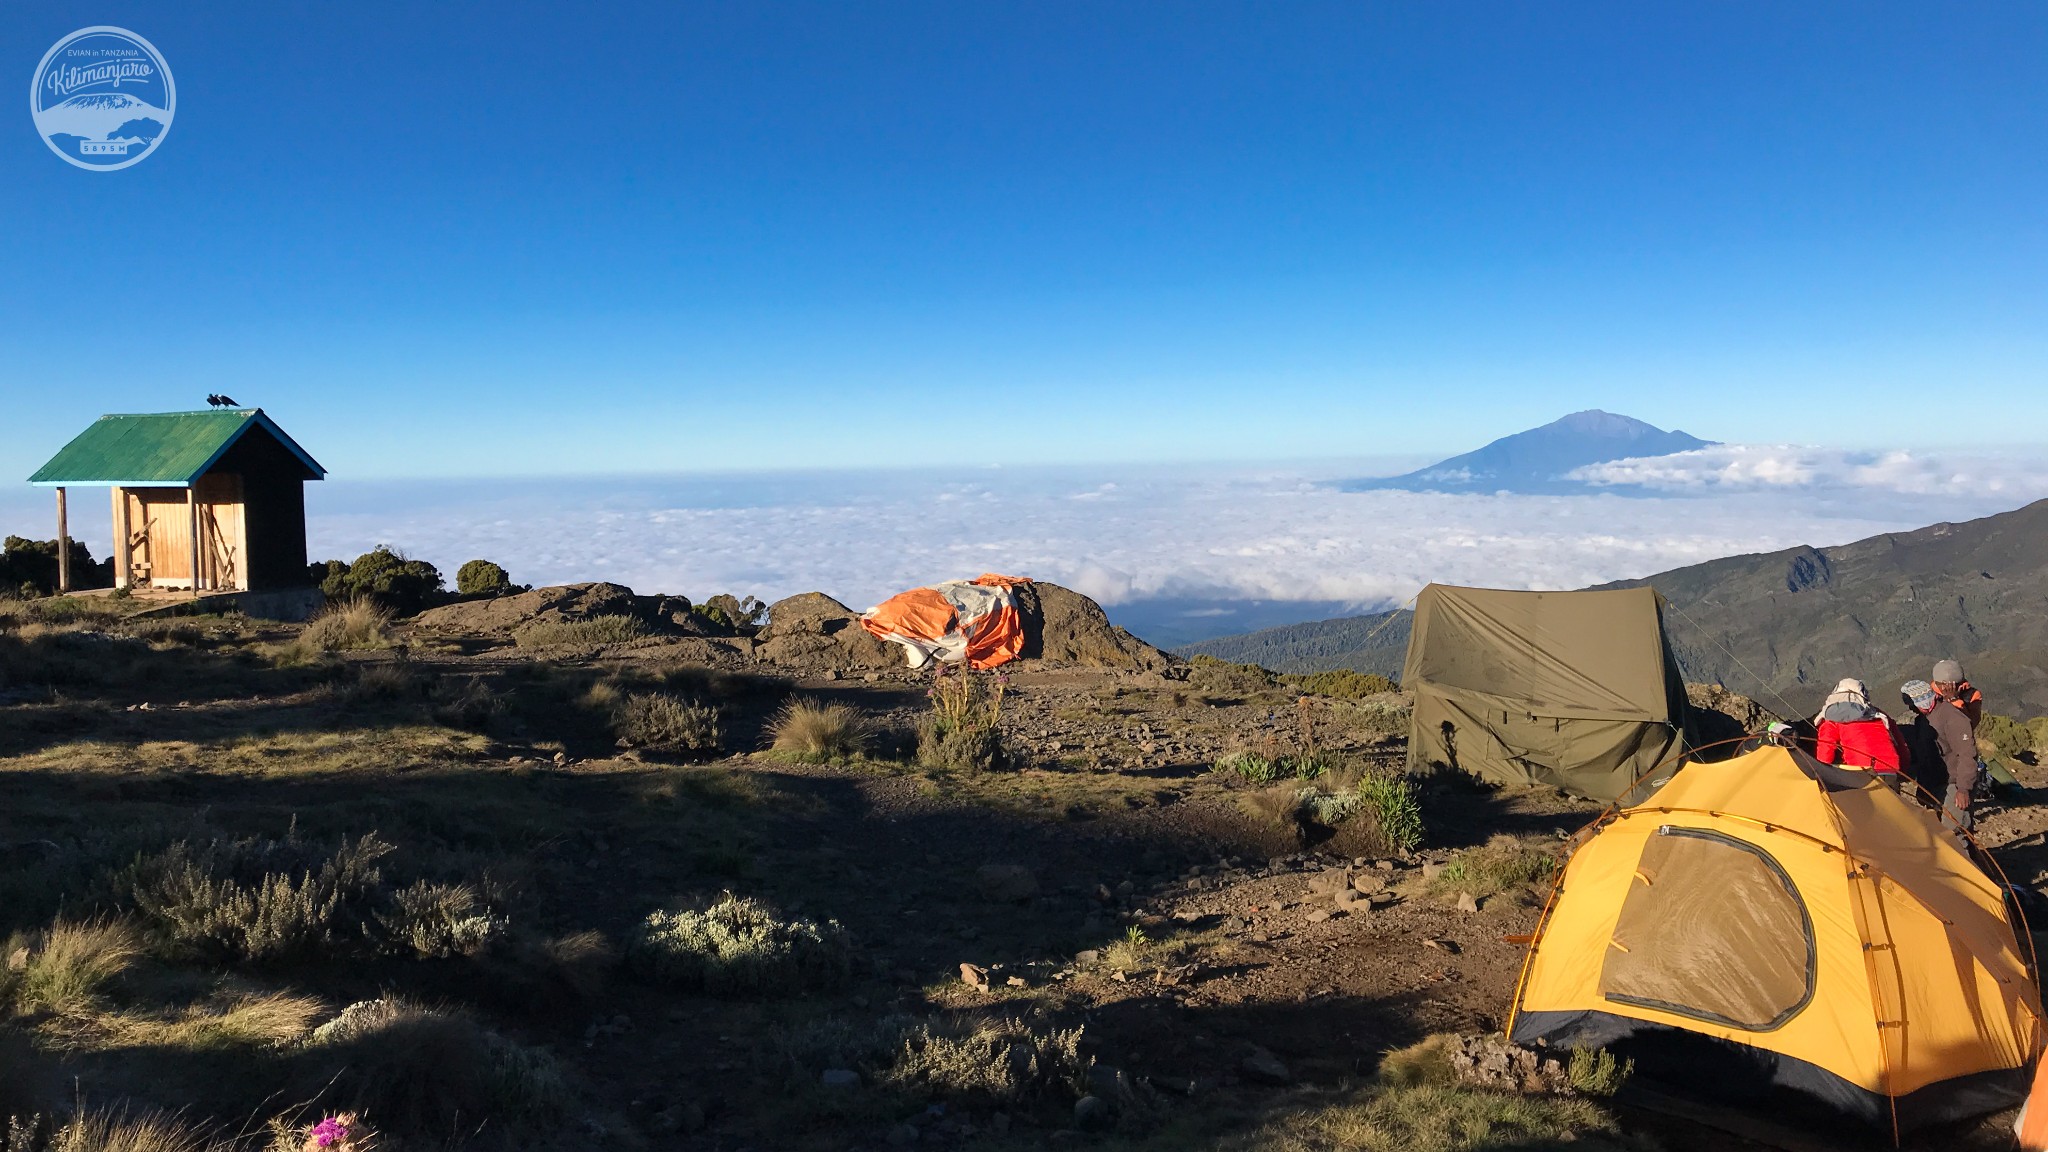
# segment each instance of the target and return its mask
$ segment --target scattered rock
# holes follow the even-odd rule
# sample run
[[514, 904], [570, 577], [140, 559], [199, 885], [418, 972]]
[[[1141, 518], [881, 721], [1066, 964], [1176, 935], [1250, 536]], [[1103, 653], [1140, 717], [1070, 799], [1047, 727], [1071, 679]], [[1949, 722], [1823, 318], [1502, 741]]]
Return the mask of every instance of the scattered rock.
[[1420, 868], [1421, 875], [1426, 880], [1435, 879], [1444, 869], [1446, 865], [1436, 862], [1424, 862]]
[[1020, 989], [1028, 987], [1028, 982], [1024, 977], [1013, 975], [1008, 977], [1005, 981], [1006, 986]]
[[1369, 895], [1382, 891], [1386, 888], [1387, 882], [1384, 877], [1375, 872], [1361, 874], [1354, 877], [1351, 884], [1352, 890], [1360, 894]]
[[1083, 1131], [1099, 1130], [1109, 1125], [1113, 1119], [1108, 1102], [1096, 1096], [1090, 1095], [1082, 1097], [1076, 1101], [1073, 1110], [1074, 1123], [1076, 1128]]
[[959, 966], [960, 975], [963, 982], [979, 990], [987, 990], [989, 986], [987, 970], [971, 963], [962, 962]]
[[846, 1069], [828, 1069], [823, 1072], [820, 1079], [822, 1086], [829, 1088], [858, 1088], [862, 1080], [857, 1072]]
[[1460, 953], [1460, 947], [1455, 941], [1445, 938], [1430, 938], [1423, 941], [1424, 946], [1454, 955]]
[[1475, 913], [1479, 911], [1479, 903], [1471, 893], [1461, 891], [1458, 895], [1456, 907], [1458, 911], [1468, 913]]
[[977, 879], [981, 893], [986, 900], [996, 903], [1019, 903], [1036, 897], [1040, 890], [1037, 879], [1030, 869], [1019, 865], [1001, 864], [987, 864], [977, 870]]
[[1240, 1063], [1239, 1070], [1246, 1078], [1255, 1082], [1275, 1086], [1283, 1086], [1293, 1083], [1293, 1078], [1287, 1066], [1268, 1050], [1255, 1045]]
[[1566, 1066], [1558, 1060], [1541, 1056], [1535, 1051], [1512, 1044], [1497, 1034], [1460, 1037], [1448, 1053], [1449, 1062], [1458, 1082], [1479, 1088], [1527, 1093], [1575, 1094]]
[[1327, 909], [1318, 909], [1307, 914], [1306, 919], [1309, 923], [1321, 923], [1329, 920], [1337, 913]]

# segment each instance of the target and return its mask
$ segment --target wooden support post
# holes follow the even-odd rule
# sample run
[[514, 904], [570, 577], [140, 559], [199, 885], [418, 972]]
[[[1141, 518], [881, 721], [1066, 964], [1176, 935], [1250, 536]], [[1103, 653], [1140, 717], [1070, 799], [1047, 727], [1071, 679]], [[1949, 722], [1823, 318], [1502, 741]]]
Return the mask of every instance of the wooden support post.
[[200, 569], [201, 547], [200, 536], [201, 524], [197, 499], [196, 487], [188, 487], [188, 510], [190, 545], [191, 587], [196, 597], [201, 587]]
[[68, 529], [68, 509], [67, 488], [60, 486], [55, 489], [57, 506], [58, 593], [68, 593], [71, 589], [70, 555]]
[[114, 486], [112, 490], [115, 569], [116, 588], [130, 588], [133, 582], [132, 562], [127, 494], [124, 488]]

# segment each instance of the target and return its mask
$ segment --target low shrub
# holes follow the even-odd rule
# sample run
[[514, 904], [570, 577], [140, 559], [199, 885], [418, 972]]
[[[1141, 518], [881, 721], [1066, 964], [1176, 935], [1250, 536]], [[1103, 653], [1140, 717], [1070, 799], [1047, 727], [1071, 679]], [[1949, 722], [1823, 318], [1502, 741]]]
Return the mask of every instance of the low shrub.
[[1418, 795], [1413, 783], [1405, 774], [1390, 772], [1367, 772], [1359, 780], [1350, 794], [1358, 799], [1350, 819], [1339, 825], [1337, 849], [1349, 854], [1382, 856], [1411, 852], [1422, 844], [1424, 824]]
[[557, 1061], [547, 1051], [514, 1043], [462, 1014], [398, 1000], [376, 1000], [352, 1004], [337, 1017], [315, 1029], [299, 1057], [302, 1091], [322, 1107], [355, 1109], [374, 1119], [383, 1131], [442, 1139], [449, 1132], [491, 1123], [545, 1124], [560, 1117], [570, 1098]]
[[1576, 1046], [1572, 1048], [1568, 1068], [1568, 1075], [1573, 1088], [1586, 1096], [1610, 1097], [1618, 1093], [1634, 1070], [1634, 1060], [1618, 1061], [1612, 1053], [1603, 1048], [1590, 1049]]
[[1214, 771], [1220, 774], [1235, 776], [1249, 784], [1260, 785], [1269, 783], [1279, 778], [1283, 774], [1274, 760], [1253, 751], [1241, 750], [1225, 755], [1214, 763]]
[[107, 987], [133, 967], [143, 956], [140, 938], [129, 922], [112, 920], [79, 923], [59, 920], [32, 942], [19, 938], [9, 941], [4, 959], [10, 978], [6, 981], [16, 1006], [24, 1009], [43, 1008], [62, 1013], [83, 1010], [99, 1000]]
[[350, 704], [357, 705], [419, 699], [427, 693], [429, 684], [404, 661], [386, 663], [364, 664], [357, 669], [355, 680], [343, 690], [343, 699]]
[[876, 1078], [880, 1086], [922, 1096], [1010, 1105], [1039, 1096], [1072, 1099], [1088, 1093], [1092, 1060], [1081, 1053], [1082, 1029], [1036, 1031], [1016, 1019], [993, 1019], [968, 1023], [926, 1022], [905, 1030], [893, 1059]]
[[613, 716], [613, 728], [622, 746], [660, 752], [688, 753], [717, 751], [720, 744], [720, 714], [718, 708], [663, 693], [630, 693], [618, 705]]
[[392, 893], [389, 907], [375, 913], [392, 949], [426, 959], [479, 955], [500, 937], [508, 926], [505, 918], [492, 910], [472, 885], [444, 884], [422, 880]]
[[768, 996], [791, 995], [842, 984], [851, 973], [851, 946], [845, 931], [834, 921], [785, 920], [761, 902], [727, 893], [706, 911], [654, 912], [646, 918], [627, 955], [630, 965], [645, 976], [683, 987], [712, 993]]
[[488, 732], [504, 714], [506, 707], [504, 700], [482, 676], [445, 676], [436, 681], [430, 692], [432, 716], [436, 722], [452, 727], [477, 732]]
[[345, 837], [333, 854], [322, 857], [293, 834], [282, 840], [215, 840], [197, 849], [182, 840], [157, 855], [140, 858], [122, 876], [119, 883], [138, 909], [167, 935], [175, 947], [220, 959], [247, 962], [274, 961], [324, 949], [345, 939], [361, 937], [384, 890], [377, 862], [393, 850], [372, 833], [352, 841]]
[[456, 590], [459, 595], [477, 597], [498, 596], [526, 590], [512, 582], [508, 573], [502, 566], [488, 560], [476, 559], [464, 563], [457, 571]]
[[516, 646], [528, 648], [596, 648], [631, 642], [651, 634], [647, 625], [636, 617], [620, 614], [597, 616], [582, 620], [544, 620], [529, 624], [513, 633]]
[[867, 740], [866, 724], [858, 710], [844, 704], [821, 704], [810, 701], [791, 701], [778, 714], [772, 725], [771, 751], [803, 763], [826, 763], [851, 759], [864, 752]]
[[1386, 676], [1347, 669], [1336, 669], [1303, 674], [1285, 675], [1280, 678], [1285, 683], [1305, 693], [1349, 700], [1354, 700], [1399, 691], [1398, 685]]
[[1485, 845], [1456, 852], [1430, 882], [1431, 891], [1446, 896], [1462, 892], [1481, 899], [1527, 887], [1550, 877], [1557, 865], [1555, 857], [1549, 853], [1528, 848], [1511, 837], [1497, 836]]
[[952, 668], [940, 663], [928, 693], [933, 708], [919, 726], [917, 756], [921, 766], [944, 771], [989, 771], [1009, 766], [1011, 758], [1000, 731], [1001, 710], [1008, 683], [1006, 674], [978, 675], [964, 666]]
[[1986, 751], [2016, 758], [2025, 753], [2032, 753], [2036, 747], [2035, 733], [2026, 725], [2008, 715], [1985, 713], [1976, 732], [1976, 738]]
[[794, 1083], [813, 1083], [822, 1070], [837, 1068], [857, 1070], [871, 1089], [901, 1101], [966, 1100], [982, 1104], [1014, 1104], [1038, 1098], [1074, 1099], [1087, 1093], [1092, 1059], [1082, 1053], [1083, 1030], [1037, 1027], [1015, 1018], [918, 1019], [893, 1014], [867, 1025], [830, 1017], [803, 1021], [771, 1032], [770, 1045]]

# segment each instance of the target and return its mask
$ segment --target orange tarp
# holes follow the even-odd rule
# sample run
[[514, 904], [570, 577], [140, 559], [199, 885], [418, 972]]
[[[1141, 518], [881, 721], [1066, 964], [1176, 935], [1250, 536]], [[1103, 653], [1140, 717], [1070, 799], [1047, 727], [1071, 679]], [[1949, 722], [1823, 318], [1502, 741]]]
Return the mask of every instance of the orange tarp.
[[904, 646], [907, 663], [916, 668], [933, 659], [948, 663], [964, 663], [977, 670], [991, 669], [1015, 659], [1023, 650], [1024, 634], [1014, 588], [1030, 583], [1029, 579], [986, 573], [970, 581], [953, 581], [900, 593], [862, 615], [861, 624], [871, 635]]

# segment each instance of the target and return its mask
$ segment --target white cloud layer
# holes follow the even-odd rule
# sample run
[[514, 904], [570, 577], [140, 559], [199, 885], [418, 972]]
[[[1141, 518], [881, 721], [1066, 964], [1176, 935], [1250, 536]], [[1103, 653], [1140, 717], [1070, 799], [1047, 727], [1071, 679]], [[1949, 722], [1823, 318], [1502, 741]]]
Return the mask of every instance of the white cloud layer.
[[[483, 556], [503, 563], [518, 580], [540, 584], [597, 579], [696, 597], [727, 590], [771, 598], [817, 589], [862, 608], [904, 588], [987, 570], [1057, 580], [1112, 604], [1159, 597], [1343, 601], [1365, 609], [1404, 602], [1427, 581], [1566, 588], [1650, 573], [1734, 553], [1830, 543], [2009, 509], [2048, 494], [2048, 472], [2029, 456], [1963, 458], [1904, 452], [1869, 454], [1737, 445], [1587, 469], [1587, 495], [1455, 495], [1338, 491], [1328, 481], [1357, 473], [1322, 467], [1130, 467], [477, 482], [309, 484], [312, 555], [350, 557], [385, 542], [432, 561], [449, 574], [464, 560]], [[20, 489], [0, 501], [10, 531], [49, 535], [47, 495]], [[104, 499], [83, 499], [76, 532], [103, 553]]]

